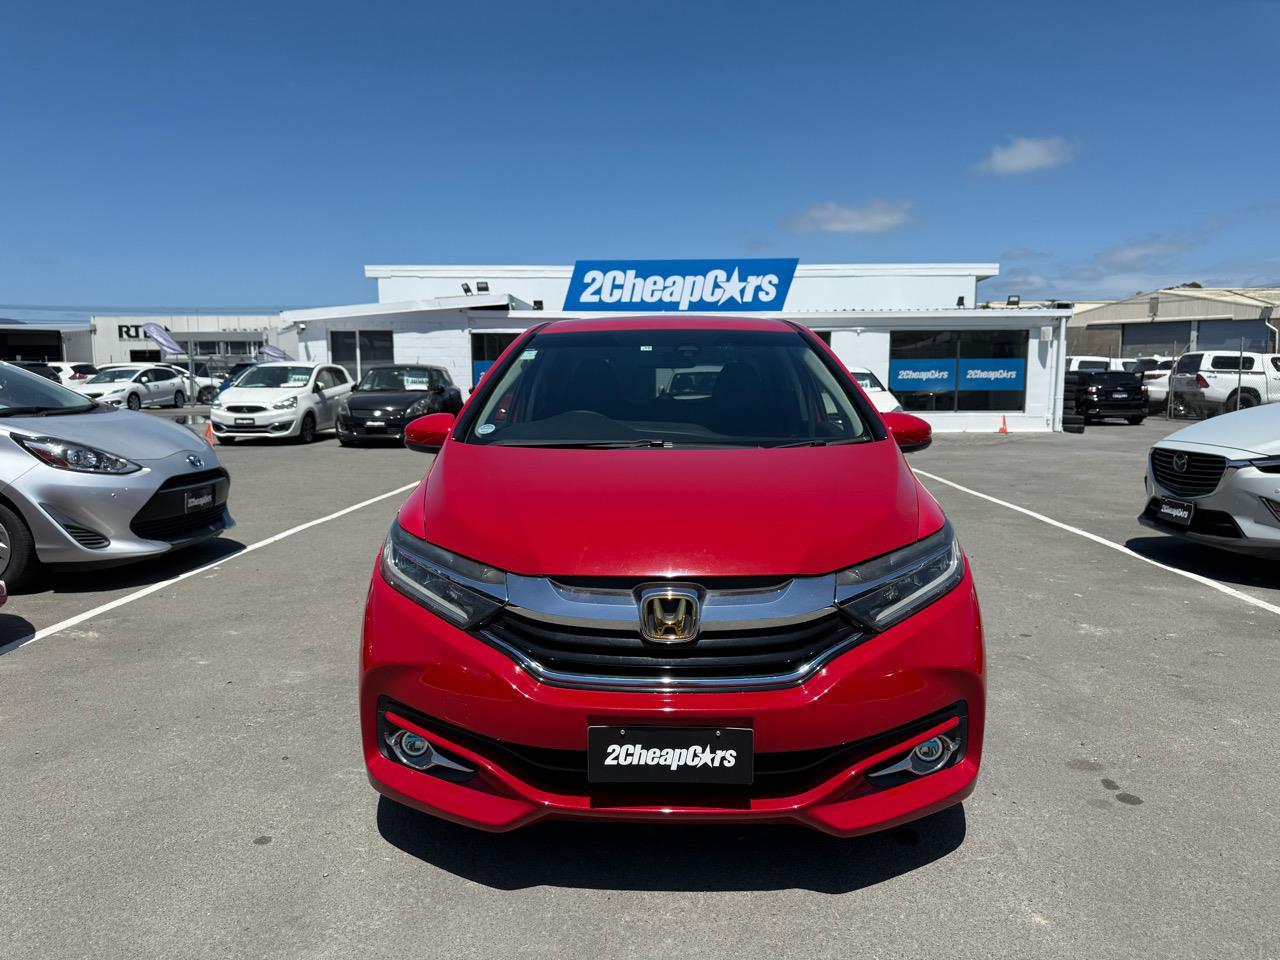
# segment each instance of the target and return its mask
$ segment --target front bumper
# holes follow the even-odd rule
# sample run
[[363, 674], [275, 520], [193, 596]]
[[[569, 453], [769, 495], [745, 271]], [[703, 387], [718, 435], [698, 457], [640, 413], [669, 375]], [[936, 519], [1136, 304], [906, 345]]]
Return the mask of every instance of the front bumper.
[[[359, 413], [339, 414], [336, 423], [336, 432], [340, 438], [350, 440], [402, 440], [404, 428], [407, 421], [401, 416], [374, 417]], [[370, 421], [378, 426], [371, 426]]]
[[210, 419], [215, 435], [220, 436], [245, 437], [260, 437], [265, 436], [288, 437], [296, 436], [300, 430], [301, 418], [299, 409], [293, 408], [288, 410], [247, 413], [231, 413], [224, 410], [211, 410]]
[[[1213, 546], [1236, 553], [1280, 559], [1280, 518], [1263, 502], [1268, 499], [1280, 505], [1280, 474], [1264, 472], [1252, 466], [1228, 466], [1213, 493], [1198, 497], [1189, 497], [1167, 490], [1154, 480], [1149, 467], [1144, 481], [1148, 503], [1137, 519], [1143, 526], [1189, 541]], [[1160, 519], [1155, 512], [1160, 497], [1194, 503], [1195, 508], [1190, 526], [1185, 527]]]
[[[364, 618], [360, 702], [364, 754], [370, 781], [379, 792], [409, 806], [482, 830], [507, 831], [544, 818], [644, 820], [795, 822], [846, 837], [887, 828], [959, 803], [972, 791], [981, 760], [985, 689], [981, 619], [971, 577], [914, 617], [837, 657], [802, 685], [757, 692], [630, 693], [551, 686], [535, 680], [504, 654], [439, 620], [387, 585], [375, 568]], [[747, 726], [753, 729], [758, 781], [751, 786], [708, 793], [705, 788], [590, 785], [572, 770], [584, 768], [589, 725]], [[438, 748], [476, 769], [466, 781], [412, 769], [392, 759], [379, 732], [389, 712], [400, 721], [418, 725]], [[866, 773], [939, 732], [963, 731], [963, 752], [952, 766], [908, 782], [881, 789]], [[759, 771], [786, 768], [792, 757], [825, 757], [806, 775], [762, 780]], [[558, 757], [547, 765], [528, 758]]]
[[[4, 490], [6, 497], [18, 507], [32, 534], [38, 559], [47, 564], [79, 566], [119, 564], [162, 554], [218, 536], [235, 524], [227, 509], [229, 478], [216, 463], [209, 469], [194, 471], [186, 456], [196, 452], [208, 458], [209, 450], [181, 451], [162, 459], [143, 462], [143, 472], [119, 476], [77, 474], [38, 463]], [[190, 510], [186, 500], [187, 492], [193, 493]], [[208, 493], [208, 504], [201, 499]]]

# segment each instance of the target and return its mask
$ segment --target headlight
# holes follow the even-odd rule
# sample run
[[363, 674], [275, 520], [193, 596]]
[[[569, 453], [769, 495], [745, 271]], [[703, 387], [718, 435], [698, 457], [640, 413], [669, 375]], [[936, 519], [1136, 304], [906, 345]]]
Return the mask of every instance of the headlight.
[[298, 400], [297, 396], [292, 396], [276, 402], [272, 404], [272, 408], [278, 410], [284, 410], [293, 409], [297, 407]]
[[342, 416], [348, 416], [350, 413], [349, 401], [345, 396], [339, 403], [338, 413]]
[[27, 452], [48, 465], [61, 469], [88, 473], [111, 474], [129, 474], [141, 469], [140, 465], [110, 453], [80, 444], [47, 436], [29, 437], [11, 434], [12, 439]]
[[1266, 473], [1280, 473], [1280, 457], [1274, 456], [1248, 461], [1248, 465]]
[[939, 532], [901, 549], [837, 573], [837, 601], [855, 618], [871, 629], [883, 630], [909, 617], [953, 589], [963, 579], [964, 567], [963, 556], [951, 526], [948, 522]]
[[210, 405], [210, 409], [223, 409], [223, 402], [221, 396], [215, 396], [215, 398], [211, 401]]
[[397, 522], [393, 522], [382, 555], [381, 565], [382, 575], [389, 585], [435, 614], [462, 629], [470, 628], [491, 615], [504, 605], [506, 596], [506, 573], [456, 555], [409, 534]]
[[406, 419], [414, 419], [431, 413], [431, 398], [422, 398], [409, 406], [406, 410], [404, 415]]

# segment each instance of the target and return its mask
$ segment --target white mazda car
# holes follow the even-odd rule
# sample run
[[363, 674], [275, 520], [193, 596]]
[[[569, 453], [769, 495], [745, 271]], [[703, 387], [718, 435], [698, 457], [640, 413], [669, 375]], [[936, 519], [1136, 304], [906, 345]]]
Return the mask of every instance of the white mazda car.
[[1280, 558], [1280, 405], [1270, 404], [1234, 412], [1187, 426], [1155, 444], [1149, 454], [1146, 481], [1147, 505], [1138, 519], [1143, 525], [1191, 541], [1207, 544], [1235, 552]]
[[351, 392], [353, 384], [346, 370], [334, 364], [283, 361], [258, 364], [245, 370], [236, 382], [212, 401], [210, 414], [213, 430], [219, 442], [230, 443], [242, 438], [274, 437], [292, 438], [306, 444], [314, 440], [318, 432], [334, 429], [341, 400]]

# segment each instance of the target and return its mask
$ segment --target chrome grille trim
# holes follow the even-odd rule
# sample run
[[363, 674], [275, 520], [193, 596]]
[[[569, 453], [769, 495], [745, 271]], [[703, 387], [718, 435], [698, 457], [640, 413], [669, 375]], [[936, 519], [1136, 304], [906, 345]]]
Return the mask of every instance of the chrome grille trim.
[[[836, 579], [834, 574], [812, 577], [796, 577], [780, 585], [761, 589], [705, 590], [701, 611], [702, 632], [755, 629], [795, 625], [830, 615], [836, 611]], [[640, 622], [635, 589], [605, 589], [569, 586], [547, 578], [508, 574], [506, 599], [512, 612], [534, 620], [566, 626], [602, 630], [640, 631]]]
[[639, 692], [723, 692], [752, 691], [796, 686], [809, 680], [832, 660], [868, 639], [868, 633], [854, 633], [840, 643], [829, 648], [808, 662], [784, 673], [749, 677], [626, 677], [572, 673], [549, 669], [514, 646], [481, 629], [476, 636], [513, 659], [518, 666], [537, 680], [550, 685], [585, 689]]

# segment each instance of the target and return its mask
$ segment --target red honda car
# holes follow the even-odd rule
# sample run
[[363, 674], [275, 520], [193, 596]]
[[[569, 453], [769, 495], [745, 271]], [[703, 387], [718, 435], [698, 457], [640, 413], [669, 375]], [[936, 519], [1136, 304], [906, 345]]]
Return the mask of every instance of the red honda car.
[[407, 444], [438, 453], [425, 478], [398, 513], [374, 569], [364, 617], [360, 703], [365, 761], [373, 787], [397, 802], [470, 826], [500, 832], [547, 817], [643, 820], [797, 822], [843, 837], [891, 827], [958, 803], [972, 791], [980, 764], [985, 691], [981, 614], [966, 559], [943, 512], [906, 464], [902, 451], [929, 443], [929, 425], [904, 413], [880, 415], [829, 349], [806, 328], [778, 319], [650, 318], [553, 321], [526, 332], [495, 364], [457, 418], [437, 413], [410, 424]]

